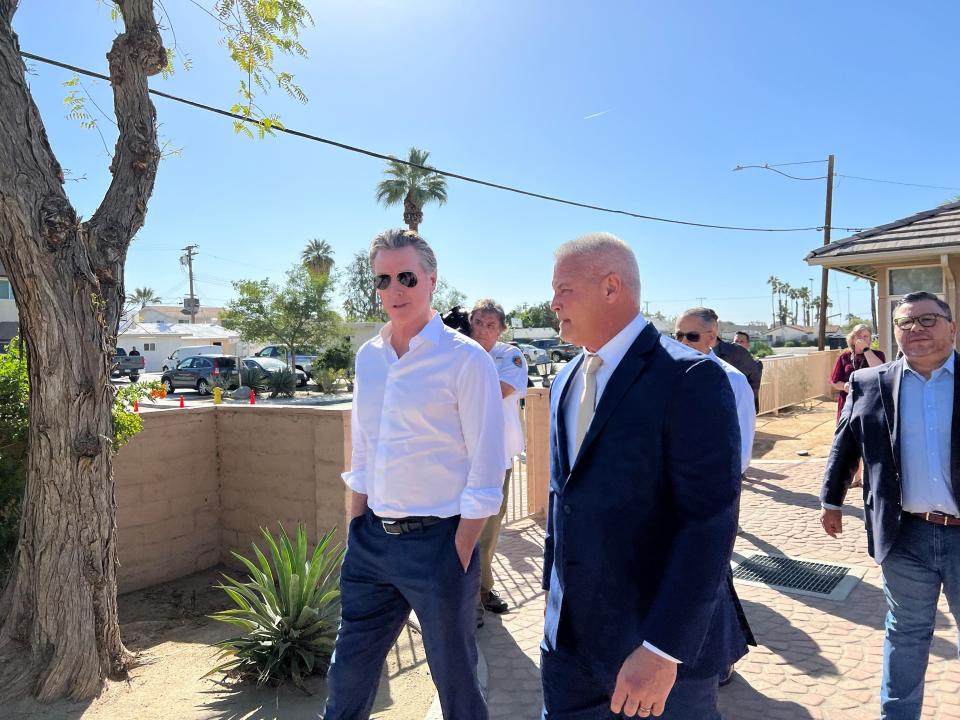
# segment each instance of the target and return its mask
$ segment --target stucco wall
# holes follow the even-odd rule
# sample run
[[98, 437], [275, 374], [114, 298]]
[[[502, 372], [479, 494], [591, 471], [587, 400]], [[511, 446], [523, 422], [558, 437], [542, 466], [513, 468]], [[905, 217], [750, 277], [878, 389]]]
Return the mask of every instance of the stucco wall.
[[237, 564], [230, 551], [248, 553], [251, 541], [261, 539], [259, 529], [262, 525], [275, 532], [280, 522], [291, 535], [301, 522], [306, 526], [310, 542], [314, 542], [329, 528], [338, 527], [340, 542], [344, 540], [346, 505], [346, 488], [340, 476], [346, 466], [344, 425], [348, 425], [349, 412], [311, 408], [298, 408], [262, 406], [258, 408], [240, 407], [224, 407], [218, 412], [219, 430], [221, 497], [221, 561], [229, 565]]
[[115, 460], [119, 568], [118, 577], [119, 592], [125, 592], [177, 578], [215, 565], [220, 559], [220, 502], [216, 437], [217, 415], [213, 408], [144, 413], [144, 430], [122, 448]]
[[144, 430], [122, 449], [115, 460], [120, 592], [126, 592], [177, 578], [223, 562], [237, 567], [230, 550], [248, 554], [251, 541], [259, 539], [259, 526], [275, 531], [281, 521], [291, 535], [302, 521], [312, 542], [330, 527], [339, 527], [338, 540], [343, 541], [347, 515], [346, 488], [339, 476], [349, 464], [349, 411], [260, 405], [177, 409], [144, 413]]

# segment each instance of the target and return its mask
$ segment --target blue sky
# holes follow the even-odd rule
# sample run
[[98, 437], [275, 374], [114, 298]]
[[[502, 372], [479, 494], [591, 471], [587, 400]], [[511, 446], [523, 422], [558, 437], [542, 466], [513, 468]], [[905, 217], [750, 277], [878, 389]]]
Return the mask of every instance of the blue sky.
[[[310, 58], [283, 60], [311, 100], [303, 106], [276, 92], [261, 101], [289, 127], [400, 156], [412, 145], [428, 149], [436, 167], [553, 195], [647, 214], [720, 224], [771, 227], [817, 226], [823, 222], [824, 181], [794, 181], [764, 170], [731, 171], [737, 164], [784, 163], [837, 156], [837, 173], [939, 186], [960, 186], [960, 93], [955, 93], [960, 5], [953, 2], [809, 2], [792, 4], [763, 2], [402, 2], [356, 0], [309, 3], [316, 25], [302, 36]], [[197, 244], [198, 294], [205, 305], [219, 305], [232, 296], [231, 279], [282, 277], [310, 238], [325, 238], [344, 264], [381, 229], [401, 224], [401, 208], [384, 209], [373, 201], [382, 162], [291, 137], [252, 141], [233, 134], [231, 121], [155, 98], [162, 136], [183, 149], [181, 157], [162, 161], [145, 226], [129, 251], [126, 287], [149, 286], [172, 302], [186, 294], [179, 248]], [[702, 301], [733, 321], [770, 320], [769, 275], [800, 286], [820, 277], [802, 258], [823, 240], [817, 232], [773, 234], [699, 229], [632, 219], [544, 202], [450, 180], [448, 205], [426, 207], [422, 232], [437, 250], [441, 276], [473, 298], [493, 296], [506, 307], [549, 299], [553, 247], [586, 231], [607, 230], [627, 239], [639, 257], [644, 302], [669, 315]], [[102, 72], [115, 26], [96, 0], [46, 0], [22, 4], [14, 23], [22, 49]], [[109, 182], [108, 159], [98, 135], [65, 118], [63, 71], [36, 63], [30, 83], [61, 165], [87, 180], [68, 183], [68, 192], [82, 216], [92, 215]], [[239, 76], [228, 60], [215, 22], [188, 0], [165, 0], [179, 48], [192, 58], [193, 68], [151, 86], [221, 107], [233, 104]], [[960, 192], [839, 179], [834, 194], [834, 225], [869, 228], [937, 205]], [[830, 273], [834, 312], [852, 312], [870, 316], [867, 284]], [[98, 81], [89, 91], [105, 111], [112, 107], [109, 87]], [[823, 176], [826, 164], [782, 168], [798, 175]], [[112, 150], [110, 124], [101, 117], [100, 124]]]

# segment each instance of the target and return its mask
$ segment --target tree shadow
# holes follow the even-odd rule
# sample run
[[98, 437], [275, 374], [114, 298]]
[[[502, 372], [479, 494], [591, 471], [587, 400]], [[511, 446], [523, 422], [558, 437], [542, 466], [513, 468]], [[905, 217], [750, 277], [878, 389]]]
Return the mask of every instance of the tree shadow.
[[732, 682], [719, 690], [719, 708], [723, 717], [729, 720], [768, 720], [772, 718], [790, 718], [790, 720], [813, 720], [813, 716], [807, 708], [789, 700], [780, 700], [763, 695], [738, 675]]
[[529, 657], [519, 645], [510, 630], [504, 625], [503, 618], [488, 613], [483, 627], [477, 631], [477, 643], [486, 661], [488, 678], [486, 692], [490, 720], [514, 720], [539, 718], [542, 707], [542, 689], [539, 663]]

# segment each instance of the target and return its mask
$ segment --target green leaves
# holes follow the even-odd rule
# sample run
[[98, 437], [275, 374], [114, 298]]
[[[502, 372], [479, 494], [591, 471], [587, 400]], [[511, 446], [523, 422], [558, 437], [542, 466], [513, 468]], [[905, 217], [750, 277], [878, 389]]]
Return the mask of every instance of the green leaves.
[[270, 559], [253, 543], [255, 561], [233, 552], [249, 573], [249, 581], [245, 583], [223, 574], [224, 584], [217, 586], [224, 591], [236, 607], [216, 613], [211, 618], [242, 628], [246, 634], [219, 642], [221, 661], [203, 677], [219, 672], [233, 673], [262, 685], [269, 681], [291, 680], [300, 688], [305, 675], [326, 671], [334, 647], [340, 612], [339, 571], [345, 551], [332, 541], [335, 530], [328, 531], [313, 550], [309, 551], [305, 528], [301, 525], [292, 541], [281, 525], [277, 539], [263, 527], [261, 531]]
[[421, 210], [426, 203], [435, 202], [443, 206], [447, 199], [447, 189], [446, 178], [432, 170], [428, 164], [429, 152], [411, 146], [406, 163], [392, 160], [388, 164], [383, 173], [387, 178], [379, 183], [376, 190], [376, 200], [386, 206], [403, 203], [407, 197]]

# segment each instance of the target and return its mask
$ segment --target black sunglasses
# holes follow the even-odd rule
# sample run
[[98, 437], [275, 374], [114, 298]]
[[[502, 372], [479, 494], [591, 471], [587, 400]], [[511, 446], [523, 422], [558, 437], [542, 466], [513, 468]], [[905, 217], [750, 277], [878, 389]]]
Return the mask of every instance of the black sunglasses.
[[673, 334], [677, 341], [682, 341], [685, 337], [691, 342], [698, 342], [701, 337], [701, 333], [696, 331], [689, 332], [685, 333], [681, 331], [677, 331]]
[[949, 321], [949, 318], [945, 315], [937, 313], [930, 313], [912, 317], [907, 316], [894, 318], [893, 322], [900, 330], [911, 330], [916, 322], [925, 328], [931, 328], [936, 324], [939, 318], [943, 318]]
[[[406, 288], [412, 288], [418, 285], [418, 277], [413, 271], [404, 271], [397, 274], [396, 277], [399, 283]], [[374, 277], [374, 283], [377, 290], [385, 290], [391, 285], [392, 276], [388, 274], [379, 274]]]

